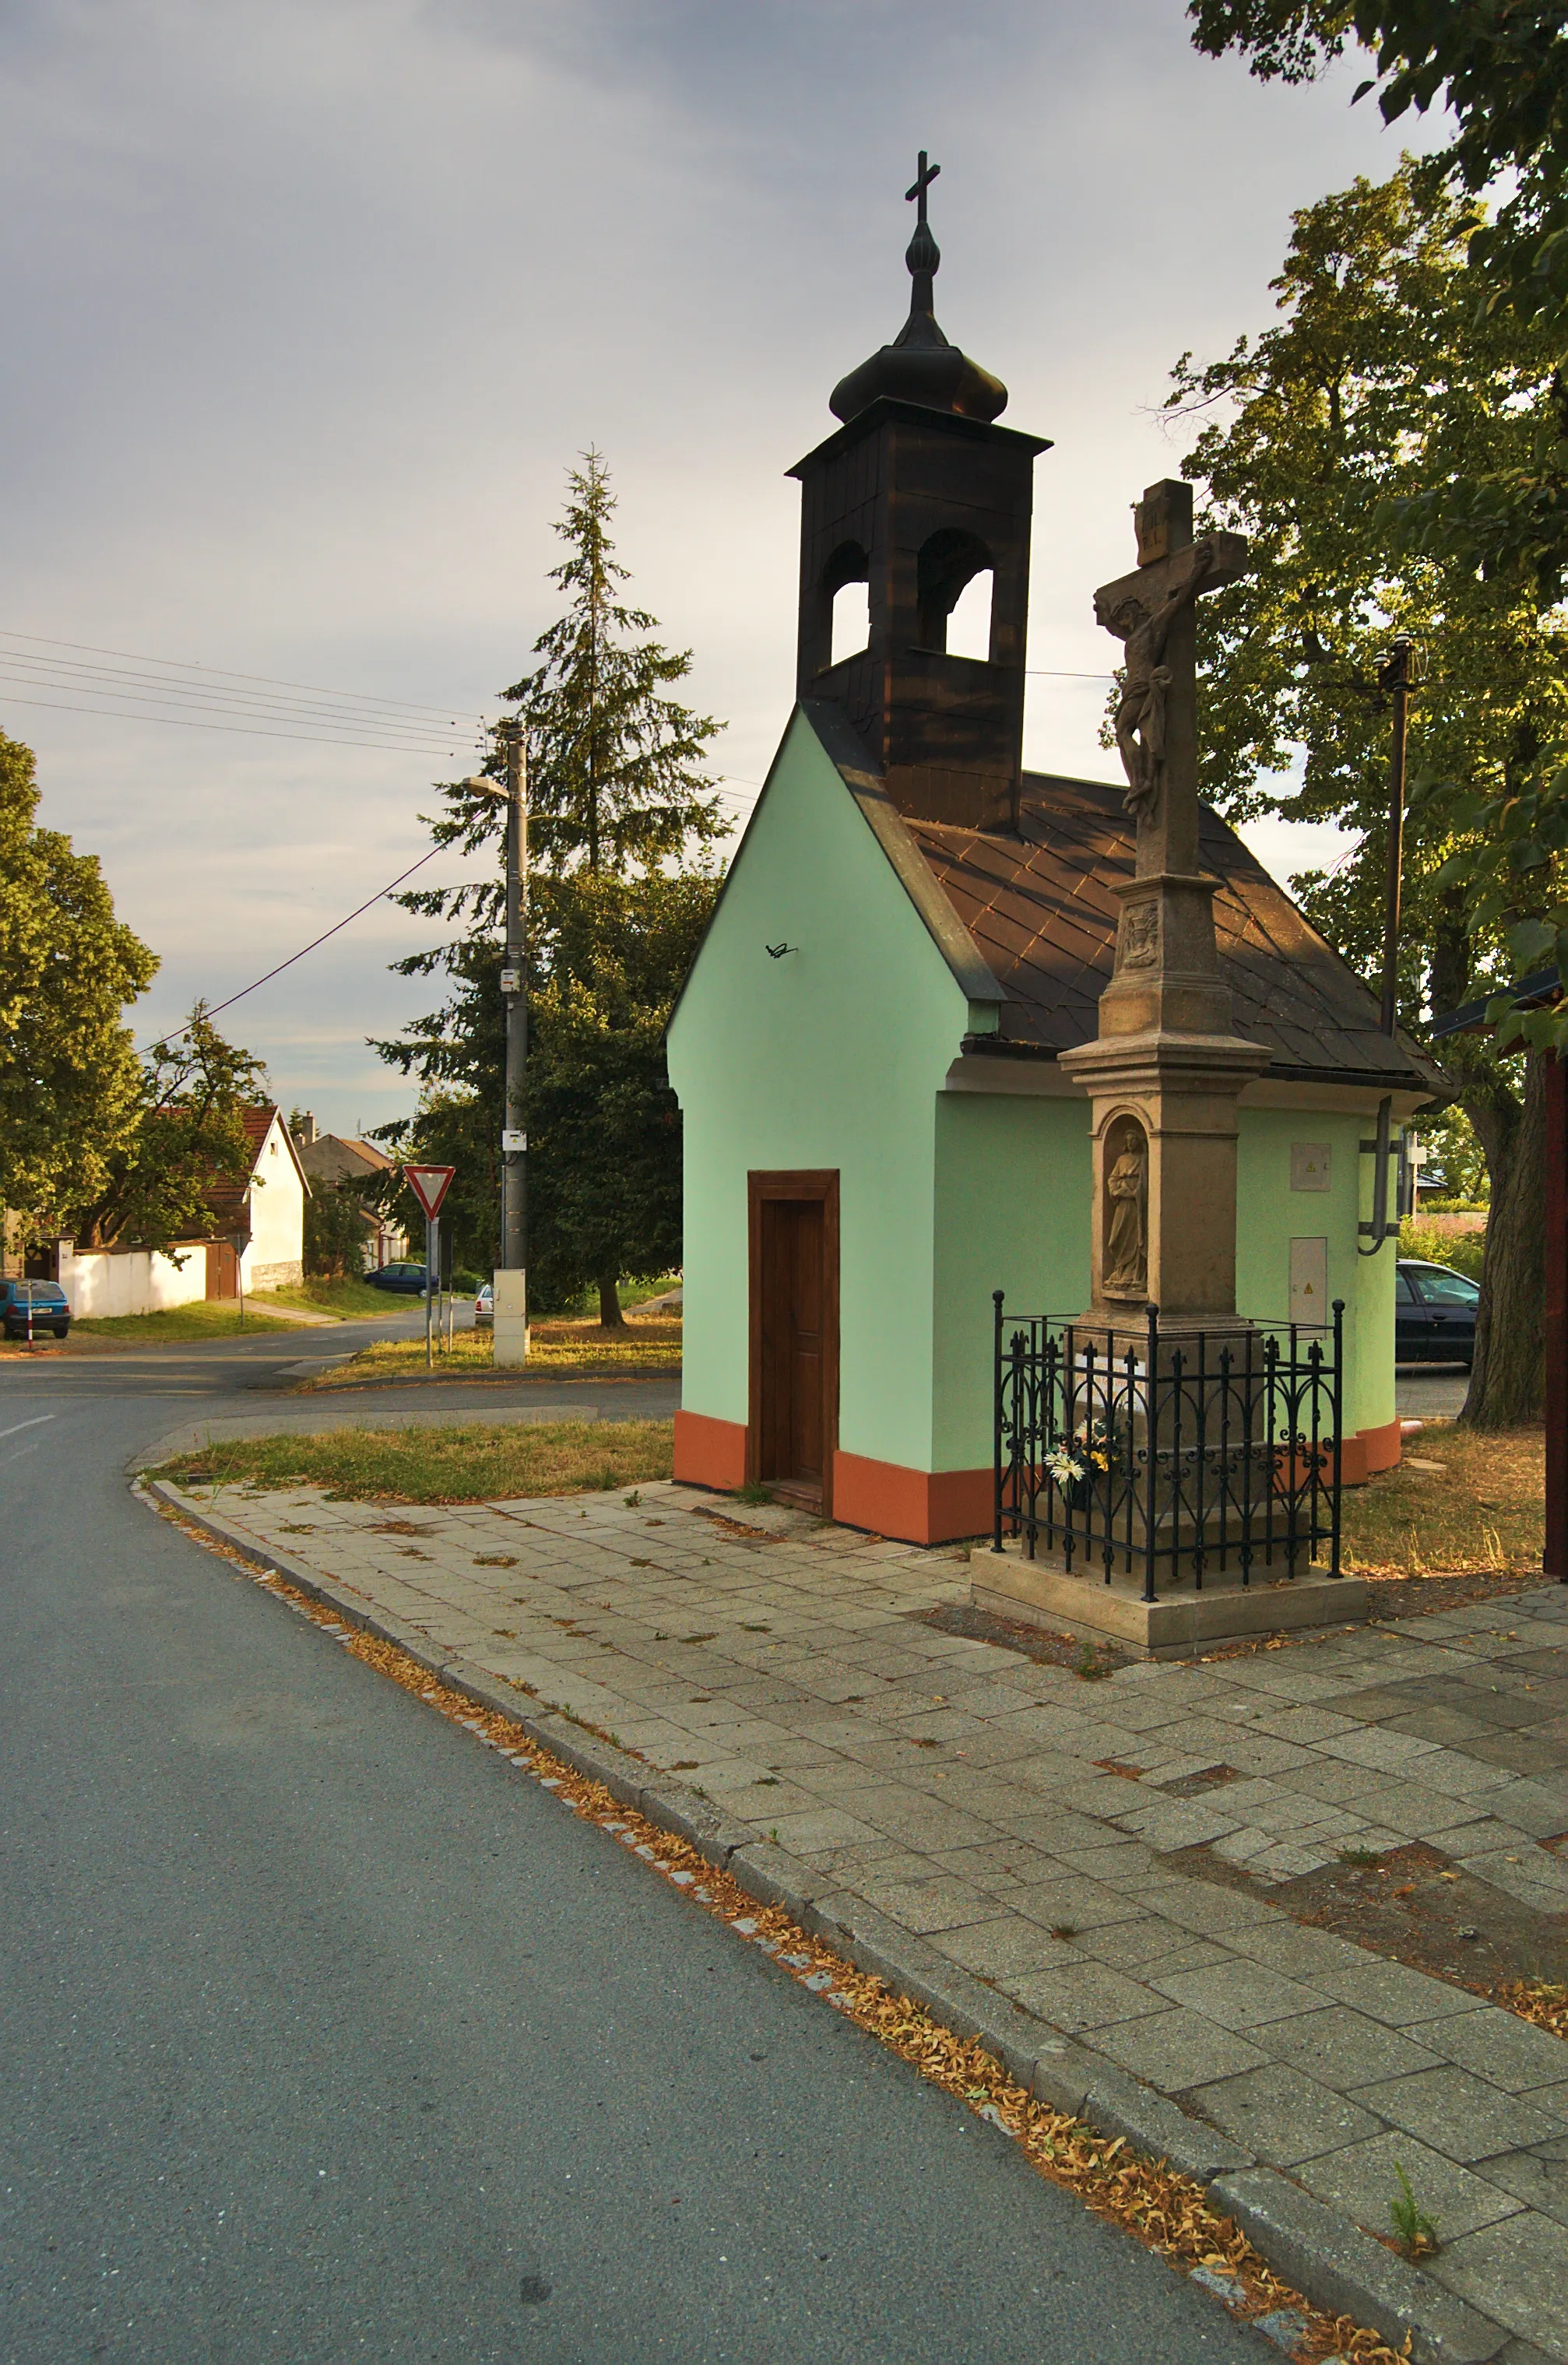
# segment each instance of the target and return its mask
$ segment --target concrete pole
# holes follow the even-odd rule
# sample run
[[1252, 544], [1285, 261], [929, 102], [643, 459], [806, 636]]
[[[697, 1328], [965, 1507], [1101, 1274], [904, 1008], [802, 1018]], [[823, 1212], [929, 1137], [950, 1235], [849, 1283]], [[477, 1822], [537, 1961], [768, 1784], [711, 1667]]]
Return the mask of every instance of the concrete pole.
[[528, 1356], [526, 1275], [527, 1248], [527, 1138], [525, 1127], [525, 1090], [527, 1045], [528, 805], [526, 752], [521, 718], [512, 716], [502, 727], [506, 754], [507, 809], [506, 945], [501, 972], [506, 1009], [506, 1055], [502, 1146], [500, 1268], [495, 1276], [493, 1359], [497, 1365], [522, 1364]]

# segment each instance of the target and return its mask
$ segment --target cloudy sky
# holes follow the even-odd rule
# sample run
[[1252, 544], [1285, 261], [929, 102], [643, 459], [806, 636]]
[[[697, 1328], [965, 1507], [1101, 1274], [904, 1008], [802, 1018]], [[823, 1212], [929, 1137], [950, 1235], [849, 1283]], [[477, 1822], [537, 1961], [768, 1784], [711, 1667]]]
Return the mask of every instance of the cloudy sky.
[[[1268, 88], [1191, 51], [1178, 0], [6, 0], [0, 11], [0, 310], [9, 366], [0, 391], [6, 557], [0, 629], [0, 727], [39, 749], [45, 820], [100, 856], [120, 908], [164, 964], [135, 1021], [145, 1040], [204, 995], [218, 1003], [375, 892], [423, 851], [431, 781], [471, 768], [476, 731], [552, 612], [548, 567], [564, 469], [590, 441], [608, 454], [620, 496], [620, 550], [668, 642], [694, 649], [693, 701], [727, 720], [719, 759], [739, 813], [762, 776], [791, 697], [797, 490], [782, 472], [828, 431], [831, 385], [897, 329], [907, 305], [905, 189], [921, 144], [944, 166], [933, 200], [944, 329], [1011, 387], [1007, 422], [1055, 439], [1038, 466], [1030, 666], [1096, 675], [1111, 662], [1087, 595], [1130, 557], [1127, 502], [1182, 456], [1158, 418], [1168, 368], [1185, 348], [1207, 357], [1266, 321], [1291, 210], [1398, 157], [1349, 66], [1312, 90]], [[385, 965], [428, 933], [384, 902], [225, 1022], [269, 1062], [277, 1093], [342, 1131], [404, 1112], [410, 1092], [364, 1047], [429, 1003]], [[1109, 776], [1096, 736], [1102, 681], [1033, 678], [1027, 748], [1034, 764]], [[144, 659], [249, 677], [258, 736], [196, 698], [228, 685]], [[147, 673], [183, 683], [185, 724], [136, 719]], [[1322, 833], [1257, 838], [1278, 868], [1316, 857]], [[342, 693], [324, 739], [299, 729], [306, 691]]]

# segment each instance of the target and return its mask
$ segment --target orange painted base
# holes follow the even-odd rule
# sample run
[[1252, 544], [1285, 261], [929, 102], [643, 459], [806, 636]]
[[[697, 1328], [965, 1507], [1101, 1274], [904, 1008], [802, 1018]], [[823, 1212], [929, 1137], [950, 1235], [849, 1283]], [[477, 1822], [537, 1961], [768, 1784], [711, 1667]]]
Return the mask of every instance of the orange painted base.
[[729, 1492], [744, 1485], [746, 1474], [746, 1430], [745, 1425], [682, 1410], [676, 1413], [674, 1423], [674, 1476], [678, 1480]]
[[839, 1451], [835, 1454], [834, 1514], [837, 1522], [902, 1541], [928, 1544], [987, 1533], [992, 1522], [993, 1476], [991, 1468], [931, 1474]]
[[[931, 1545], [987, 1533], [991, 1523], [993, 1478], [990, 1468], [930, 1474], [839, 1451], [834, 1463], [834, 1517], [837, 1522], [900, 1541]], [[674, 1475], [678, 1480], [730, 1492], [745, 1483], [747, 1433], [743, 1424], [684, 1411], [676, 1414]], [[1358, 1432], [1345, 1440], [1341, 1454], [1342, 1483], [1354, 1486], [1400, 1462], [1401, 1425], [1396, 1419], [1382, 1427]]]
[[1341, 1484], [1354, 1485], [1365, 1483], [1372, 1474], [1398, 1465], [1401, 1458], [1403, 1429], [1398, 1418], [1382, 1427], [1359, 1431], [1344, 1440], [1341, 1453]]

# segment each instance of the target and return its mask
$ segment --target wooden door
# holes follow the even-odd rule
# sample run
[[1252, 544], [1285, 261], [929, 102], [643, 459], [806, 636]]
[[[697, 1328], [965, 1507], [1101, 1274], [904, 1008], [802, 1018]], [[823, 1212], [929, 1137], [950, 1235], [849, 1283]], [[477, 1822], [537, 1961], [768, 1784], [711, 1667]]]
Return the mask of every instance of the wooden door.
[[235, 1248], [230, 1241], [210, 1242], [207, 1248], [207, 1274], [206, 1295], [208, 1300], [234, 1299], [238, 1295], [238, 1270]]
[[836, 1423], [837, 1177], [813, 1173], [752, 1176], [752, 1322], [753, 1372], [750, 1457], [752, 1474], [793, 1500], [828, 1510]]

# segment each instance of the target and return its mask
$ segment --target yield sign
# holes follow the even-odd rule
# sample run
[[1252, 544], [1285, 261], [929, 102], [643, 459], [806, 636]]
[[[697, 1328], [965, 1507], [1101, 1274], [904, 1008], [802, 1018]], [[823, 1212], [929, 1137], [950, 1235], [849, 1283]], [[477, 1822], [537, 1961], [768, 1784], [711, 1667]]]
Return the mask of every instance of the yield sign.
[[455, 1172], [454, 1166], [410, 1165], [404, 1167], [404, 1178], [416, 1195], [427, 1217], [432, 1221], [436, 1218]]

